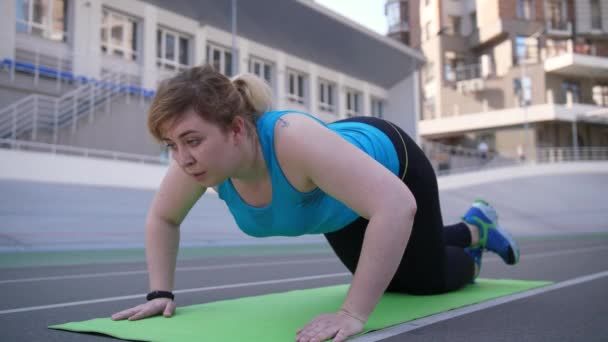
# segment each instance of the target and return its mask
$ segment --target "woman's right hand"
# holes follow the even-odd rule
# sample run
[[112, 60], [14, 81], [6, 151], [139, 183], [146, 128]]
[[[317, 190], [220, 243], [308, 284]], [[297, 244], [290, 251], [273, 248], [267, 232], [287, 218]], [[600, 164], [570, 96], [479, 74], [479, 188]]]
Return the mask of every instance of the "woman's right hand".
[[114, 314], [111, 317], [112, 320], [122, 320], [127, 319], [131, 321], [137, 320], [150, 317], [157, 315], [162, 314], [166, 317], [170, 317], [175, 313], [176, 305], [174, 301], [168, 298], [158, 298], [137, 306]]

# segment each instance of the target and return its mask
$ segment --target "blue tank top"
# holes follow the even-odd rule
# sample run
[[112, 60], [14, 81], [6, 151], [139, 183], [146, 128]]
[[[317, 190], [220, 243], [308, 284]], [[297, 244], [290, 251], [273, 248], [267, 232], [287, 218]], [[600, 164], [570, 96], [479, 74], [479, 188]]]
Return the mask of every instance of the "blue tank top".
[[285, 177], [276, 158], [274, 144], [274, 130], [276, 121], [282, 116], [289, 113], [297, 113], [309, 116], [368, 154], [387, 168], [396, 176], [399, 171], [399, 163], [397, 153], [388, 136], [375, 127], [360, 122], [350, 122], [326, 124], [309, 114], [291, 111], [271, 111], [263, 114], [256, 123], [262, 151], [271, 180], [272, 194], [271, 203], [263, 207], [255, 207], [248, 204], [243, 200], [235, 189], [229, 178], [218, 186], [219, 197], [225, 201], [239, 228], [248, 235], [257, 237], [280, 236], [297, 236], [307, 234], [329, 233], [341, 229], [359, 217], [356, 212], [318, 188], [312, 191], [303, 193], [294, 188]]

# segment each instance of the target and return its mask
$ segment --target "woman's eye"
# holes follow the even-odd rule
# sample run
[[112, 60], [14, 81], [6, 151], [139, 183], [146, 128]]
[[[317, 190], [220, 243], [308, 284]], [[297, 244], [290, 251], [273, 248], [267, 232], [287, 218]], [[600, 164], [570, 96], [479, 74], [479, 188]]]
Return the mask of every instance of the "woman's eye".
[[171, 150], [174, 150], [175, 148], [175, 144], [170, 143], [166, 143], [165, 146], [167, 148]]
[[191, 139], [193, 140], [188, 140], [187, 143], [188, 145], [193, 146], [197, 146], [200, 142], [200, 140], [198, 139]]

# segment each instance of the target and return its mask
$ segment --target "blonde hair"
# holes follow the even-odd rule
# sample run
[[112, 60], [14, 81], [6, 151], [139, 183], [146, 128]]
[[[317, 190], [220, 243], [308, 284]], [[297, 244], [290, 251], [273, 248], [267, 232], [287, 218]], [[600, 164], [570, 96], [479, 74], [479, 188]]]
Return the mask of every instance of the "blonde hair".
[[172, 123], [190, 109], [194, 110], [200, 117], [219, 126], [223, 131], [227, 131], [236, 116], [242, 116], [250, 130], [255, 131], [255, 123], [258, 117], [270, 109], [272, 102], [272, 91], [265, 81], [254, 75], [247, 73], [235, 76], [232, 81], [209, 65], [204, 65], [188, 69], [162, 82], [159, 86], [148, 113], [148, 128], [152, 136], [160, 142], [163, 138], [163, 132], [161, 131], [166, 123]]

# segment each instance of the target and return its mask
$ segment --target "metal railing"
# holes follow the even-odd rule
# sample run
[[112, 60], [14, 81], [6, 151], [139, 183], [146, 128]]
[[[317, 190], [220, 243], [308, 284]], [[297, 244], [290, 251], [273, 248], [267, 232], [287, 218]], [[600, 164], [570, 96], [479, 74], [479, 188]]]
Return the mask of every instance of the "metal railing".
[[168, 165], [168, 159], [160, 157], [156, 157], [147, 155], [136, 154], [105, 150], [70, 146], [18, 140], [10, 139], [0, 139], [0, 148], [15, 150], [35, 152], [41, 152], [90, 158], [96, 158], [116, 160], [148, 164], [163, 165]]
[[128, 87], [124, 81], [125, 75], [109, 73], [99, 81], [93, 80], [57, 98], [35, 94], [30, 95], [20, 100], [0, 111], [0, 138], [21, 139], [28, 138], [35, 141], [41, 132], [48, 132], [53, 138], [53, 143], [57, 143], [59, 130], [71, 124], [74, 133], [79, 119], [87, 115], [92, 122], [96, 109], [102, 105], [107, 105], [106, 109], [109, 113], [110, 100], [121, 92], [128, 92]]
[[446, 145], [439, 143], [426, 141], [422, 143], [422, 149], [434, 168], [437, 175], [444, 175], [485, 170], [509, 166], [527, 165], [530, 163], [554, 163], [584, 161], [608, 161], [608, 147], [581, 147], [576, 149], [571, 147], [563, 147], [537, 148], [532, 159], [528, 161], [513, 157], [509, 157], [493, 152], [484, 153], [474, 149], [457, 146]]
[[550, 18], [545, 20], [545, 27], [546, 27], [548, 31], [556, 31], [571, 32], [572, 30], [572, 23], [569, 21], [564, 19], [558, 18]]
[[516, 159], [503, 156], [495, 152], [483, 152], [476, 149], [457, 146], [447, 145], [435, 142], [426, 141], [422, 143], [421, 148], [431, 163], [437, 175], [444, 175], [457, 173], [477, 171], [485, 169], [514, 165], [519, 163]]
[[537, 149], [536, 162], [541, 163], [571, 162], [572, 161], [608, 161], [608, 147], [582, 147], [577, 149], [570, 147], [554, 147], [550, 148], [541, 148]]
[[460, 81], [474, 79], [482, 77], [482, 72], [481, 63], [476, 63], [478, 64], [463, 65], [455, 68], [455, 80]]

